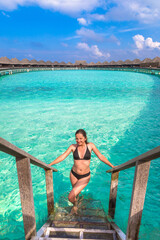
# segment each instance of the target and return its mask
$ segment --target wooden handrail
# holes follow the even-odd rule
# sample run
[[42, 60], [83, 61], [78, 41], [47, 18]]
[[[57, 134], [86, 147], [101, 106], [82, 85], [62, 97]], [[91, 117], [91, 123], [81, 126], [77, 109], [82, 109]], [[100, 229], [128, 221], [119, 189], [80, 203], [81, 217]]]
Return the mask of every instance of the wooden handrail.
[[106, 171], [107, 173], [116, 172], [130, 168], [135, 166], [137, 161], [140, 163], [142, 163], [153, 160], [160, 157], [160, 146], [157, 147], [140, 155], [130, 160], [107, 171]]
[[58, 170], [41, 161], [28, 153], [17, 147], [4, 139], [0, 137], [0, 151], [2, 151], [6, 153], [15, 157], [22, 158], [28, 158], [30, 159], [30, 163], [37, 166], [42, 168], [46, 170], [52, 170], [53, 172], [57, 172]]
[[30, 164], [32, 164], [42, 168], [45, 170], [46, 187], [47, 199], [48, 212], [49, 216], [54, 209], [54, 200], [53, 179], [53, 172], [57, 172], [57, 170], [53, 168], [19, 148], [2, 138], [0, 138], [0, 151], [2, 151], [6, 153], [15, 157], [16, 158], [16, 162], [18, 179], [20, 195], [22, 209], [23, 221], [24, 225], [25, 237], [26, 240], [30, 240], [32, 236], [36, 236], [36, 226], [35, 213], [34, 206], [33, 191], [32, 186], [31, 169]]
[[109, 216], [113, 219], [115, 214], [116, 202], [118, 183], [119, 172], [124, 169], [128, 169], [135, 166], [135, 171], [133, 185], [129, 216], [128, 221], [127, 231], [126, 235], [126, 239], [133, 240], [138, 240], [138, 236], [140, 227], [142, 214], [143, 210], [147, 185], [149, 173], [150, 164], [151, 160], [153, 160], [160, 157], [160, 146], [157, 147], [136, 157], [118, 166], [107, 171], [108, 173], [112, 173], [111, 180], [110, 191], [109, 204], [109, 208], [108, 212]]

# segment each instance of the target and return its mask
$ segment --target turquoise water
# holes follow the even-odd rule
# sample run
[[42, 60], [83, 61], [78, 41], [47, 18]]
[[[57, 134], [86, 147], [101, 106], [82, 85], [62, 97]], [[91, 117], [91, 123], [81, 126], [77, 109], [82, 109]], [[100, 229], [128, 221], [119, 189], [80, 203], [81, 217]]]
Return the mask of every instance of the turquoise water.
[[[0, 77], [0, 97], [1, 101], [0, 110], [1, 114], [0, 123], [0, 135], [7, 140], [31, 154], [44, 162], [49, 163], [66, 150], [69, 145], [75, 142], [74, 135], [75, 131], [80, 128], [84, 128], [87, 132], [89, 141], [93, 142], [97, 147], [114, 165], [118, 165], [134, 157], [159, 145], [160, 127], [160, 80], [157, 76], [128, 72], [85, 70], [69, 70], [65, 71], [47, 71], [24, 73]], [[0, 163], [0, 189], [1, 193], [0, 200], [0, 239], [23, 239], [24, 235], [23, 224], [15, 159], [1, 152]], [[160, 238], [160, 218], [159, 214], [160, 204], [160, 181], [159, 183], [160, 174], [159, 159], [151, 162], [149, 179], [140, 232], [140, 239], [148, 240], [151, 239], [155, 240]], [[90, 197], [101, 200], [104, 207], [107, 213], [108, 208], [110, 184], [110, 179], [111, 175], [105, 172], [110, 168], [103, 163], [92, 153], [91, 170], [92, 173], [90, 182], [83, 192], [86, 197]], [[126, 232], [130, 203], [134, 172], [134, 168], [120, 172], [115, 221], [122, 230]], [[38, 230], [47, 218], [47, 208], [44, 170], [34, 166], [31, 167], [37, 227]], [[61, 194], [65, 199], [72, 186], [69, 181], [69, 175], [73, 162], [73, 158], [71, 154], [66, 160], [56, 165], [58, 172], [53, 174], [54, 178], [54, 190], [56, 207], [58, 203]]]

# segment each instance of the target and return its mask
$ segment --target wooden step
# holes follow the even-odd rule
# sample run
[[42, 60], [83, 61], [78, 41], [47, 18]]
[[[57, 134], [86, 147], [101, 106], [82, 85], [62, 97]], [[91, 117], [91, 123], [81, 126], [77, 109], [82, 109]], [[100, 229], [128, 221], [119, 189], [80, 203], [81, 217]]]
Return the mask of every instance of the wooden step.
[[[78, 238], [53, 238], [39, 237], [41, 238], [37, 237], [32, 237], [31, 240], [78, 240]], [[85, 238], [84, 240], [103, 240], [101, 239], [97, 239], [99, 238], [93, 239], [94, 238], [90, 239], [92, 238], [88, 239]], [[105, 238], [105, 240], [110, 240], [107, 238]], [[113, 239], [114, 240], [114, 237]], [[116, 237], [115, 239], [116, 240]]]
[[62, 228], [67, 227], [71, 228], [69, 227], [76, 228], [83, 228], [88, 229], [93, 228], [94, 225], [94, 229], [99, 229], [110, 230], [110, 223], [102, 222], [94, 222], [78, 221], [52, 221], [50, 225], [50, 227], [60, 227]]
[[[37, 237], [32, 237], [31, 240], [78, 240], [78, 238], [53, 238], [39, 237], [41, 238]], [[85, 238], [84, 240], [103, 240], [101, 239], [97, 239], [99, 238], [93, 239], [94, 238], [90, 239], [92, 238], [88, 239]], [[105, 238], [105, 240], [109, 240], [109, 238]], [[113, 239], [114, 240], [114, 237]], [[116, 237], [115, 239], [116, 240]]]
[[48, 239], [86, 239], [103, 239], [112, 240], [116, 239], [115, 236], [116, 235], [114, 230], [97, 229], [93, 229], [75, 228], [63, 228], [47, 227], [43, 235], [43, 237], [41, 236], [32, 238], [32, 240]]

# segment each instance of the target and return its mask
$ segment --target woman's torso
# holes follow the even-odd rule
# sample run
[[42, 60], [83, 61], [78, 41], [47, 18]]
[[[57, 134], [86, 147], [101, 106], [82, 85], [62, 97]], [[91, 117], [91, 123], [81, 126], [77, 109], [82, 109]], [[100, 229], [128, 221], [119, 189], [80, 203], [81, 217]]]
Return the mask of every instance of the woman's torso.
[[82, 154], [82, 149], [79, 148], [77, 144], [73, 145], [74, 147], [73, 152], [74, 164], [72, 168], [74, 172], [75, 172], [80, 175], [82, 175], [88, 173], [90, 170], [91, 151], [91, 147], [89, 143], [87, 144], [86, 145], [85, 151], [83, 150], [84, 151]]

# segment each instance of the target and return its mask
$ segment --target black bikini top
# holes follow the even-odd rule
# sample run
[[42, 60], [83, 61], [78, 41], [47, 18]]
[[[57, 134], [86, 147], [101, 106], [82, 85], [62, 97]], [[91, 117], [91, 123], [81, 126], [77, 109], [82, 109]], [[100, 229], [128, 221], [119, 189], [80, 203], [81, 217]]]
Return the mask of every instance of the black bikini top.
[[91, 156], [91, 154], [88, 148], [88, 146], [87, 146], [85, 154], [83, 158], [80, 158], [79, 155], [77, 146], [76, 149], [73, 153], [74, 160], [90, 160]]

